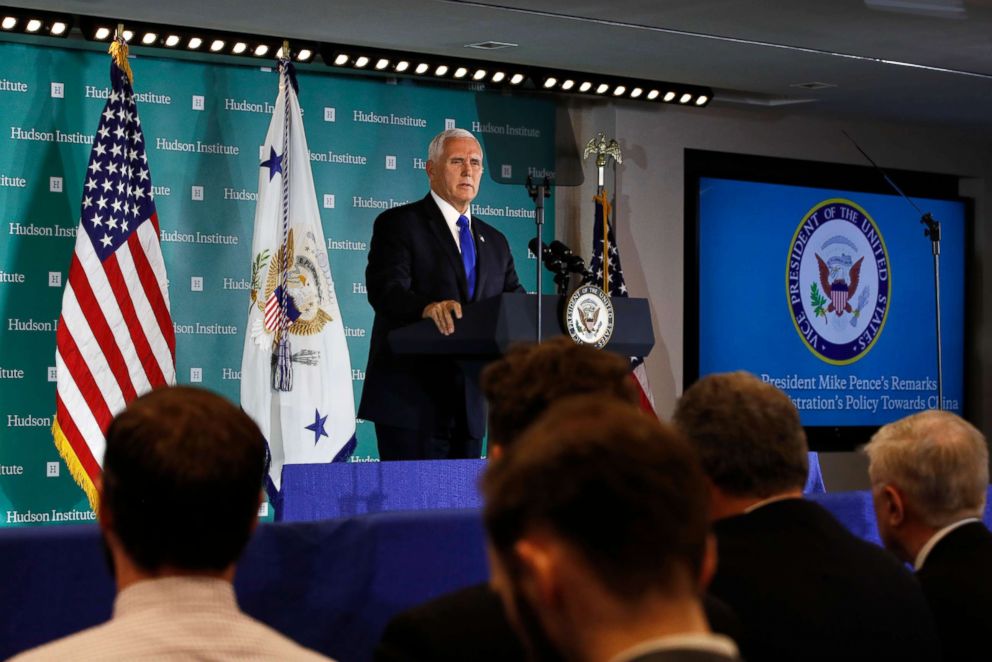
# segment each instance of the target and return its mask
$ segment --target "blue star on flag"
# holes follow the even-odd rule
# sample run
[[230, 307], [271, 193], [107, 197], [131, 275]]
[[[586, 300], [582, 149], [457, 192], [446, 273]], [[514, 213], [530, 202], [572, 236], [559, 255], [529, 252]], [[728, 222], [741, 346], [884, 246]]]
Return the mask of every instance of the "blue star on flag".
[[315, 419], [313, 423], [304, 428], [313, 432], [315, 436], [314, 444], [316, 445], [319, 441], [321, 436], [329, 437], [329, 436], [325, 429], [325, 423], [328, 417], [328, 415], [321, 417], [318, 410], [315, 409]]
[[269, 169], [270, 182], [276, 173], [282, 173], [282, 157], [275, 151], [274, 147], [270, 147], [270, 158], [260, 164], [260, 167], [265, 167]]

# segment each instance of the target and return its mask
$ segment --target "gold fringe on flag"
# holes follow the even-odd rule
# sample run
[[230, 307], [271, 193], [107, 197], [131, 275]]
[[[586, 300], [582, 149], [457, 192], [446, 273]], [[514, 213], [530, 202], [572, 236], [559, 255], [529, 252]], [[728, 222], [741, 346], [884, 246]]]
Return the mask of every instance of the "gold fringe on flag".
[[129, 50], [126, 42], [122, 36], [118, 36], [111, 43], [108, 51], [119, 68], [127, 75], [129, 83], [133, 84], [133, 74], [128, 61], [128, 54]]
[[81, 464], [61, 428], [56, 415], [52, 428], [52, 433], [57, 450], [69, 469], [70, 474], [86, 495], [94, 512], [98, 514], [99, 499], [95, 486], [90, 477]]
[[604, 186], [599, 195], [594, 196], [594, 201], [599, 202], [602, 208], [603, 230], [603, 248], [602, 255], [603, 281], [602, 288], [604, 292], [610, 293], [609, 284], [609, 219], [612, 209], [607, 194], [607, 190]]

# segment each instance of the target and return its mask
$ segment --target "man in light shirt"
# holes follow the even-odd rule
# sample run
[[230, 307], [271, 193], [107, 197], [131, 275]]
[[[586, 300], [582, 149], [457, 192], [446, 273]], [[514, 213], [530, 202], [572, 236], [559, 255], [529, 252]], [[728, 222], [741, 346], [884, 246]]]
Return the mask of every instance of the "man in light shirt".
[[100, 527], [117, 588], [112, 617], [108, 622], [35, 649], [15, 658], [20, 662], [71, 660], [80, 662], [149, 659], [246, 660], [327, 660], [239, 611], [232, 584], [236, 563], [256, 524], [266, 463], [265, 440], [252, 419], [219, 395], [188, 387], [159, 388], [137, 399], [112, 421], [107, 431], [102, 480], [98, 481]]
[[715, 565], [714, 545], [707, 526], [705, 481], [692, 450], [673, 428], [628, 403], [600, 395], [583, 395], [558, 401], [486, 470], [483, 480], [484, 516], [491, 566], [491, 583], [503, 601], [509, 619], [535, 658], [601, 662], [729, 662], [739, 659], [735, 644], [727, 637], [710, 632], [700, 598]]
[[741, 653], [746, 660], [934, 660], [939, 652], [934, 625], [920, 587], [909, 572], [886, 551], [853, 535], [823, 507], [802, 497], [807, 471], [808, 447], [798, 411], [785, 393], [746, 372], [707, 375], [687, 389], [677, 404], [673, 420], [697, 450], [709, 482], [711, 498], [710, 516], [717, 539], [719, 562], [709, 593], [729, 603], [742, 622]]
[[415, 357], [394, 354], [388, 342], [389, 331], [425, 318], [432, 320], [441, 336], [453, 334], [464, 305], [510, 292], [522, 292], [505, 235], [472, 214], [472, 202], [478, 193], [483, 173], [482, 147], [472, 134], [462, 129], [449, 129], [438, 134], [429, 145], [426, 169], [431, 191], [421, 200], [384, 211], [375, 219], [366, 269], [368, 299], [375, 312], [364, 385], [358, 416], [375, 424], [380, 460], [479, 458], [485, 429], [484, 400], [474, 380], [454, 359], [443, 356]]
[[989, 481], [988, 450], [985, 438], [976, 428], [953, 413], [926, 410], [880, 428], [866, 447], [879, 533], [886, 546], [902, 560], [913, 565], [935, 618], [945, 661], [972, 659], [986, 646], [984, 634], [988, 616], [992, 611], [992, 535], [982, 521]]

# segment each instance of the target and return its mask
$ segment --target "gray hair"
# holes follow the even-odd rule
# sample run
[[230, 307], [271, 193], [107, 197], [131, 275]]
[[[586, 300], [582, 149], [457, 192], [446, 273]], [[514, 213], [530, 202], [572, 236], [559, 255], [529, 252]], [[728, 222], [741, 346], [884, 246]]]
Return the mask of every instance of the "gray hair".
[[873, 487], [889, 484], [899, 488], [928, 527], [941, 528], [965, 517], [982, 517], [989, 483], [988, 449], [984, 436], [972, 425], [953, 413], [933, 410], [920, 412], [884, 426], [878, 430], [864, 449], [869, 459], [869, 474]]
[[474, 140], [480, 144], [480, 152], [481, 150], [481, 144], [475, 136], [470, 132], [464, 129], [458, 128], [452, 128], [443, 131], [435, 136], [430, 143], [428, 149], [428, 160], [437, 163], [440, 159], [443, 153], [445, 144], [449, 139], [466, 138]]

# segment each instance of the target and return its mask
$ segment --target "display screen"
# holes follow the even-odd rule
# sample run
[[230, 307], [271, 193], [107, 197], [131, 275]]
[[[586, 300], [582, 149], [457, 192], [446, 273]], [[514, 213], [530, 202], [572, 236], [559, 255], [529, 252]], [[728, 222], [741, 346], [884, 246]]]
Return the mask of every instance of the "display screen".
[[814, 446], [842, 448], [864, 442], [866, 431], [917, 411], [938, 407], [934, 262], [932, 242], [924, 235], [918, 209], [941, 221], [940, 288], [944, 409], [963, 412], [966, 289], [965, 252], [969, 206], [963, 199], [909, 196], [913, 204], [895, 193], [835, 187], [842, 177], [826, 177], [828, 185], [818, 186], [813, 170], [808, 184], [782, 182], [707, 176], [692, 177], [695, 206], [692, 261], [694, 305], [687, 310], [687, 320], [696, 326], [697, 351], [692, 355], [694, 376], [743, 369], [784, 390], [797, 406]]

